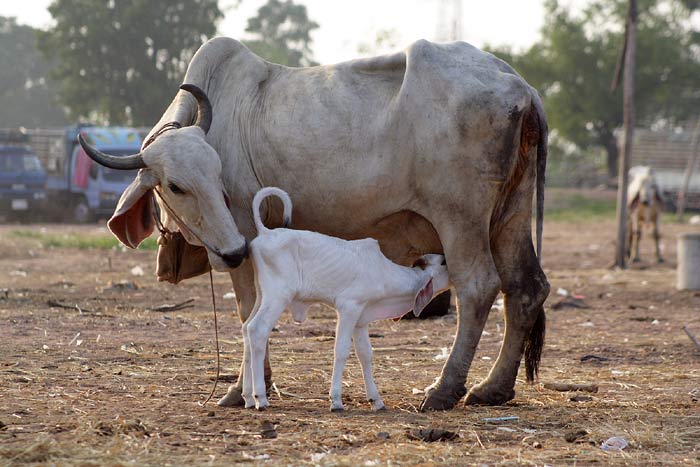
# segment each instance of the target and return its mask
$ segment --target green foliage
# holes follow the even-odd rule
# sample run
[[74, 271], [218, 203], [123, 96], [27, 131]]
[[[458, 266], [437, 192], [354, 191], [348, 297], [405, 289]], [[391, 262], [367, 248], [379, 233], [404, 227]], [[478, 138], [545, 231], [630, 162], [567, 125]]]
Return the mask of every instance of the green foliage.
[[0, 17], [0, 84], [0, 127], [16, 127], [20, 126], [31, 127], [61, 126], [67, 122], [63, 109], [53, 99], [55, 93], [54, 84], [46, 79], [51, 65], [39, 52], [36, 46], [36, 31], [31, 27], [17, 24], [14, 18]]
[[[546, 5], [546, 17], [541, 40], [522, 54], [503, 49], [492, 51], [510, 63], [543, 95], [550, 125], [562, 137], [584, 150], [594, 147], [601, 147], [607, 150], [609, 175], [616, 174], [618, 148], [614, 132], [622, 123], [622, 92], [620, 88], [611, 93], [611, 84], [622, 43], [627, 0], [596, 0], [587, 5], [580, 16], [574, 14], [554, 0], [547, 0]], [[696, 115], [700, 102], [700, 65], [697, 52], [700, 45], [700, 38], [693, 30], [685, 7], [673, 0], [640, 0], [639, 5], [637, 44], [636, 95], [637, 125], [649, 125], [659, 122], [676, 124]]]
[[190, 59], [206, 38], [215, 35], [217, 22], [223, 15], [216, 0], [114, 0], [104, 1], [84, 0], [54, 0], [49, 9], [55, 23], [50, 29], [39, 33], [39, 49], [58, 64], [50, 75], [61, 84], [60, 98], [70, 111], [71, 117], [94, 120], [101, 123], [118, 124], [150, 125], [156, 122], [180, 85]]
[[[39, 242], [43, 248], [71, 248], [83, 250], [90, 249], [108, 250], [125, 248], [115, 237], [106, 234], [102, 235], [98, 234], [80, 234], [76, 233], [68, 234], [56, 234], [44, 233], [33, 230], [14, 230], [9, 233], [12, 237], [35, 240]], [[139, 249], [146, 250], [156, 250], [158, 246], [155, 238], [149, 236], [139, 247]]]
[[309, 66], [318, 65], [313, 60], [310, 45], [312, 41], [310, 33], [319, 27], [318, 23], [309, 20], [305, 5], [297, 5], [291, 0], [268, 0], [268, 2], [259, 9], [256, 16], [248, 20], [246, 31], [252, 35], [253, 39], [243, 42], [254, 52], [268, 61], [292, 67]]
[[545, 212], [545, 220], [550, 221], [585, 223], [605, 219], [614, 219], [616, 212], [616, 202], [614, 198], [594, 198], [578, 193], [569, 193], [562, 191], [550, 191], [548, 197], [551, 201], [552, 206], [547, 208]]

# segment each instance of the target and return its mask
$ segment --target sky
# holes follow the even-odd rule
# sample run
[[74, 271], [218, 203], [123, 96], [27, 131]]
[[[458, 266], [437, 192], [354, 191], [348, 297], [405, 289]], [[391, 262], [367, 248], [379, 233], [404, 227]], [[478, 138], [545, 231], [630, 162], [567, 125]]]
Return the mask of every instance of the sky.
[[[306, 6], [309, 17], [321, 25], [313, 35], [312, 47], [315, 59], [323, 64], [333, 63], [361, 56], [358, 50], [362, 44], [374, 44], [377, 32], [384, 30], [393, 30], [396, 44], [392, 48], [403, 48], [417, 39], [436, 39], [442, 0], [294, 0]], [[486, 44], [497, 45], [509, 45], [517, 49], [525, 48], [537, 40], [544, 13], [542, 0], [462, 0], [462, 39], [480, 47]], [[47, 27], [52, 21], [47, 9], [52, 0], [0, 0], [0, 16], [16, 16], [19, 22], [37, 27]], [[220, 0], [220, 5], [226, 16], [219, 26], [219, 33], [236, 38], [245, 38], [245, 27], [247, 18], [254, 16], [257, 10], [267, 0], [243, 0], [238, 7], [233, 7], [235, 0]], [[564, 4], [580, 4], [585, 0], [567, 0]], [[377, 50], [383, 53], [390, 50]]]

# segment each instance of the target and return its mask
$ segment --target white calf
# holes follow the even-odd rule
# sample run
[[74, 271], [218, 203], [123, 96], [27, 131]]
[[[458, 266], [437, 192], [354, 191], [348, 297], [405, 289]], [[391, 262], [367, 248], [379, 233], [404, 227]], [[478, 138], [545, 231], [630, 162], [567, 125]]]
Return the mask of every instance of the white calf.
[[385, 408], [373, 379], [371, 365], [372, 352], [367, 324], [377, 320], [399, 317], [412, 309], [417, 316], [436, 294], [448, 288], [449, 280], [443, 255], [424, 255], [413, 268], [400, 266], [387, 259], [381, 252], [377, 241], [371, 238], [348, 241], [314, 232], [281, 228], [270, 230], [263, 225], [259, 211], [262, 200], [271, 195], [279, 197], [284, 205], [284, 221], [286, 226], [291, 220], [292, 203], [286, 192], [270, 186], [259, 191], [254, 198], [252, 208], [258, 235], [250, 244], [250, 255], [255, 271], [257, 300], [250, 317], [243, 326], [244, 352], [243, 396], [247, 408], [254, 407], [261, 411], [268, 406], [263, 368], [267, 342], [270, 332], [284, 310], [289, 309], [296, 321], [303, 321], [309, 304], [324, 303], [336, 309], [338, 318], [336, 331], [334, 364], [330, 394], [332, 412], [343, 410], [341, 381], [344, 366], [349, 355], [351, 338], [362, 369], [366, 392], [374, 411]]

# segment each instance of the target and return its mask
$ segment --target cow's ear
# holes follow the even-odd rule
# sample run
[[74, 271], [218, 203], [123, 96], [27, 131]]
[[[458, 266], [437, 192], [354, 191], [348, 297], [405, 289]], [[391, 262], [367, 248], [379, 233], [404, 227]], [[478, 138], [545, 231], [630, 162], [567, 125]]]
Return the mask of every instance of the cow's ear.
[[157, 177], [148, 169], [141, 169], [132, 183], [126, 188], [119, 201], [114, 214], [108, 222], [109, 229], [123, 244], [131, 248], [137, 248], [140, 243], [152, 233], [154, 228], [153, 211], [153, 197], [152, 190], [158, 183]]
[[414, 303], [413, 312], [414, 316], [418, 317], [426, 306], [429, 304], [432, 299], [433, 295], [433, 281], [431, 276], [427, 281], [418, 291], [415, 296]]

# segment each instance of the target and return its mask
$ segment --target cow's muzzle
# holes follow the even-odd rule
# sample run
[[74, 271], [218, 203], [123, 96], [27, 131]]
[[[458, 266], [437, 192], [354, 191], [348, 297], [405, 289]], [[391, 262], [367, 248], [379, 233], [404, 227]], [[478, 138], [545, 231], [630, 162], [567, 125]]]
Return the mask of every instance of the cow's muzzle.
[[239, 266], [242, 262], [248, 255], [248, 242], [246, 241], [244, 245], [240, 248], [234, 251], [219, 254], [228, 267], [235, 268]]

